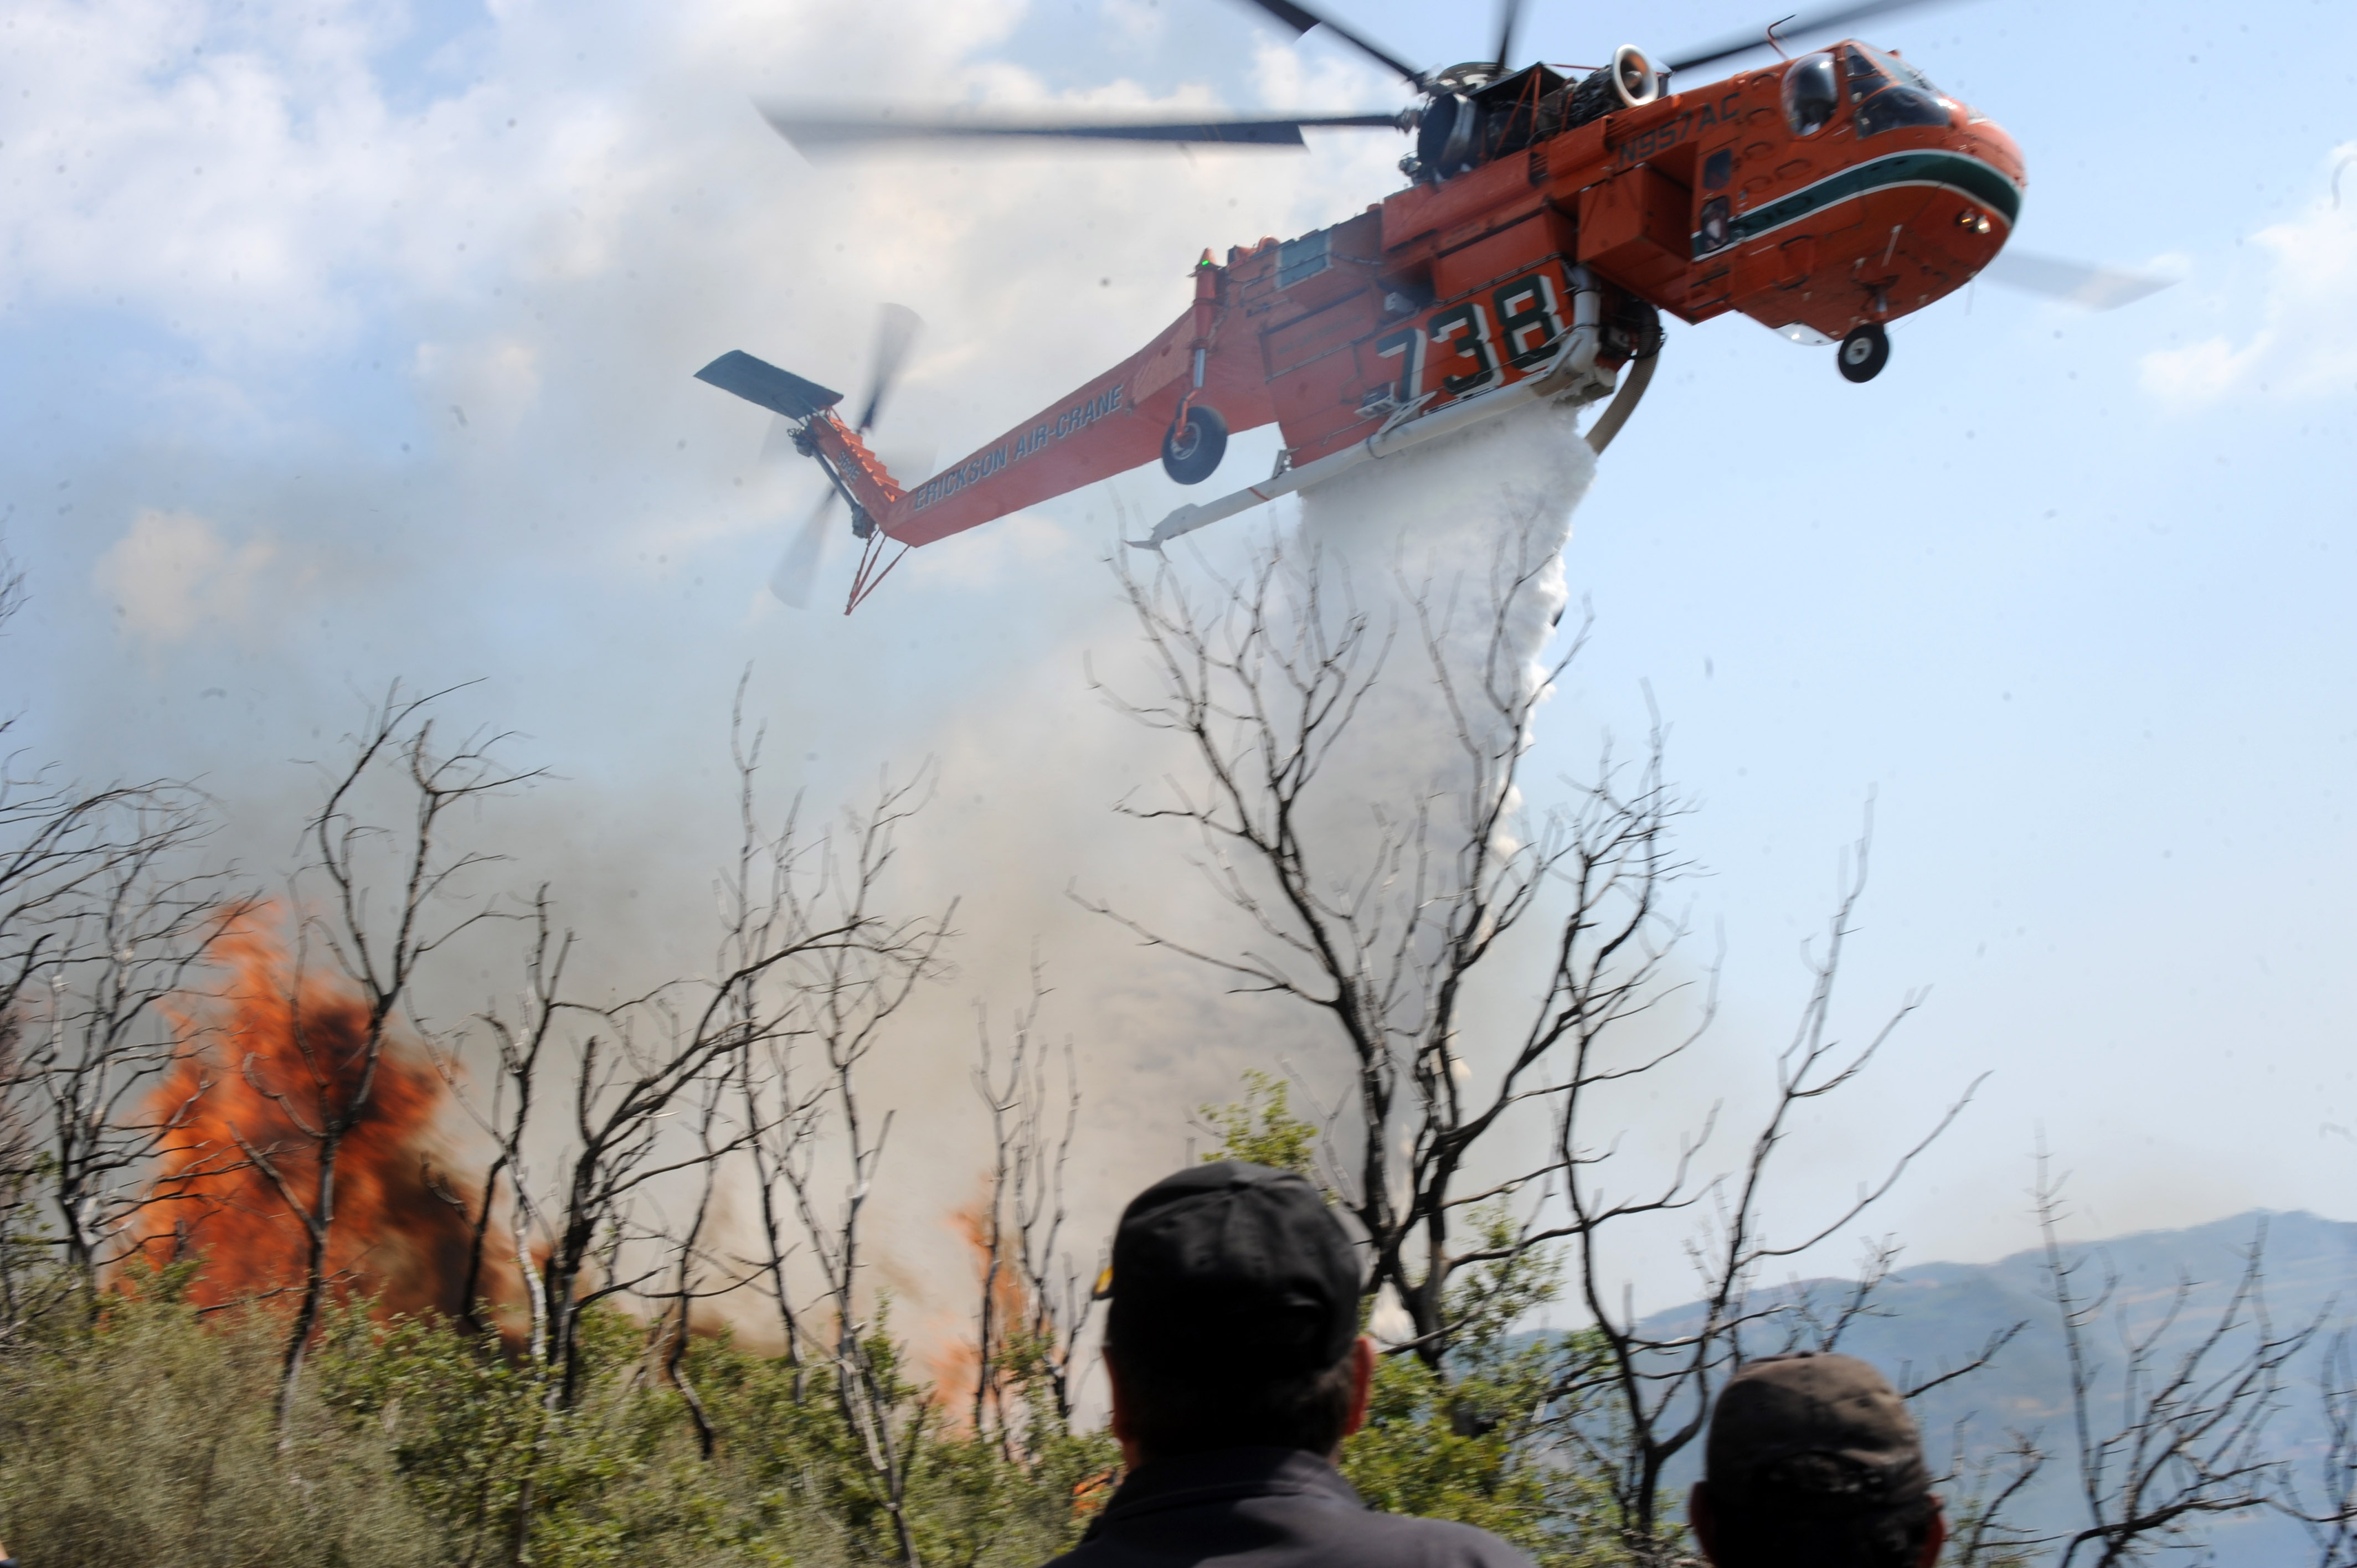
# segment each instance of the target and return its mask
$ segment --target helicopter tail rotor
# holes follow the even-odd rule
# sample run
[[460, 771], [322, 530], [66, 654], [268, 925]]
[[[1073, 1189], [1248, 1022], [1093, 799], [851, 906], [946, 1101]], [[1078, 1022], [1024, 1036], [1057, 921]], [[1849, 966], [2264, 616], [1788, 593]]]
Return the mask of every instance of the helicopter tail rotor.
[[[842, 495], [831, 478], [829, 488], [793, 534], [769, 579], [770, 591], [781, 602], [796, 609], [808, 607], [824, 553], [828, 523]], [[899, 379], [922, 324], [916, 313], [902, 305], [888, 304], [881, 307], [867, 384], [856, 428], [862, 435], [873, 428]], [[780, 399], [817, 412], [816, 400], [798, 389], [826, 394], [826, 406], [841, 397], [747, 356], [736, 356], [793, 384]], [[790, 452], [800, 450], [795, 441], [796, 424], [781, 415], [773, 422], [763, 445], [763, 461], [781, 460]], [[737, 368], [731, 381], [705, 375], [705, 379], [749, 396], [737, 382], [769, 391], [779, 390], [770, 378]]]
[[807, 608], [823, 552], [828, 518], [839, 498], [831, 487], [806, 518], [781, 555], [767, 584], [772, 595], [788, 607], [798, 609]]

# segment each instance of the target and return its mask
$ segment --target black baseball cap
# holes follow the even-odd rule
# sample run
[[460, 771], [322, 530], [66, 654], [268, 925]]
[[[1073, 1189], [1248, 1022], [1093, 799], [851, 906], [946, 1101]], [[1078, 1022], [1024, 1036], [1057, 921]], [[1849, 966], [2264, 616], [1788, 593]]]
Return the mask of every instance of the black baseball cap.
[[1247, 1162], [1223, 1161], [1192, 1166], [1147, 1187], [1126, 1206], [1114, 1235], [1111, 1266], [1097, 1291], [1110, 1300], [1106, 1338], [1119, 1357], [1205, 1357], [1237, 1369], [1272, 1375], [1317, 1370], [1339, 1363], [1357, 1336], [1362, 1273], [1350, 1236], [1312, 1184], [1301, 1176]]
[[1730, 1379], [1715, 1406], [1706, 1445], [1706, 1477], [1713, 1497], [1729, 1503], [1825, 1513], [1869, 1512], [1910, 1502], [1927, 1493], [1930, 1482], [1915, 1423], [1903, 1400], [1876, 1369], [1857, 1358], [1840, 1354], [1801, 1352], [1747, 1362]]

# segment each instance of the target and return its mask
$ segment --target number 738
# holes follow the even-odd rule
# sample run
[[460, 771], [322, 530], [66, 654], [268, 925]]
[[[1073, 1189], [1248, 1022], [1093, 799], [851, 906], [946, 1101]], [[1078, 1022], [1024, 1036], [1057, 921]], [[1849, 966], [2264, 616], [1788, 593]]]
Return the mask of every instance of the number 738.
[[[1468, 300], [1436, 313], [1423, 323], [1410, 325], [1377, 338], [1372, 348], [1377, 358], [1402, 361], [1392, 392], [1394, 403], [1405, 404], [1422, 393], [1426, 366], [1426, 344], [1448, 346], [1437, 358], [1441, 390], [1460, 397], [1491, 385], [1498, 379], [1500, 351], [1517, 371], [1527, 371], [1544, 360], [1564, 330], [1556, 285], [1549, 273], [1540, 271], [1512, 280], [1491, 291], [1487, 307], [1479, 300]], [[1463, 368], [1450, 372], [1452, 361]]]

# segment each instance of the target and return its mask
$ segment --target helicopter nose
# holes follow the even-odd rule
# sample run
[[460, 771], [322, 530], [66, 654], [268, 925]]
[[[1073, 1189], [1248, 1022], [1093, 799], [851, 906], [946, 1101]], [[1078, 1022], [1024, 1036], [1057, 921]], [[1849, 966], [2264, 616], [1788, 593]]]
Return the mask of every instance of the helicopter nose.
[[1923, 216], [1932, 226], [1922, 237], [1926, 259], [1939, 252], [1948, 259], [1947, 275], [1960, 282], [1986, 266], [2008, 240], [2018, 219], [2025, 183], [2023, 159], [2018, 144], [2002, 127], [1960, 105], [1949, 146], [1963, 156], [1953, 166], [1956, 182], [1951, 200], [1932, 202]]
[[2026, 184], [2025, 164], [2019, 146], [2013, 137], [1998, 124], [1967, 109], [1963, 112], [1960, 132], [1967, 153], [2000, 171], [2018, 189]]

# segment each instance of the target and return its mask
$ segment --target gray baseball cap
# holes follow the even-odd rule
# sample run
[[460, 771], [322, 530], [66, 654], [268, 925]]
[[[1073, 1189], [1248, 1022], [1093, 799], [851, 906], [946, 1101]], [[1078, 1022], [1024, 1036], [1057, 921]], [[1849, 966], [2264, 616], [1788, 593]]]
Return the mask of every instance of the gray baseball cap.
[[1869, 1512], [1911, 1501], [1926, 1494], [1930, 1484], [1916, 1425], [1902, 1398], [1872, 1365], [1846, 1355], [1802, 1352], [1748, 1362], [1736, 1372], [1717, 1399], [1706, 1443], [1706, 1477], [1714, 1497], [1726, 1502], [1819, 1512]]

